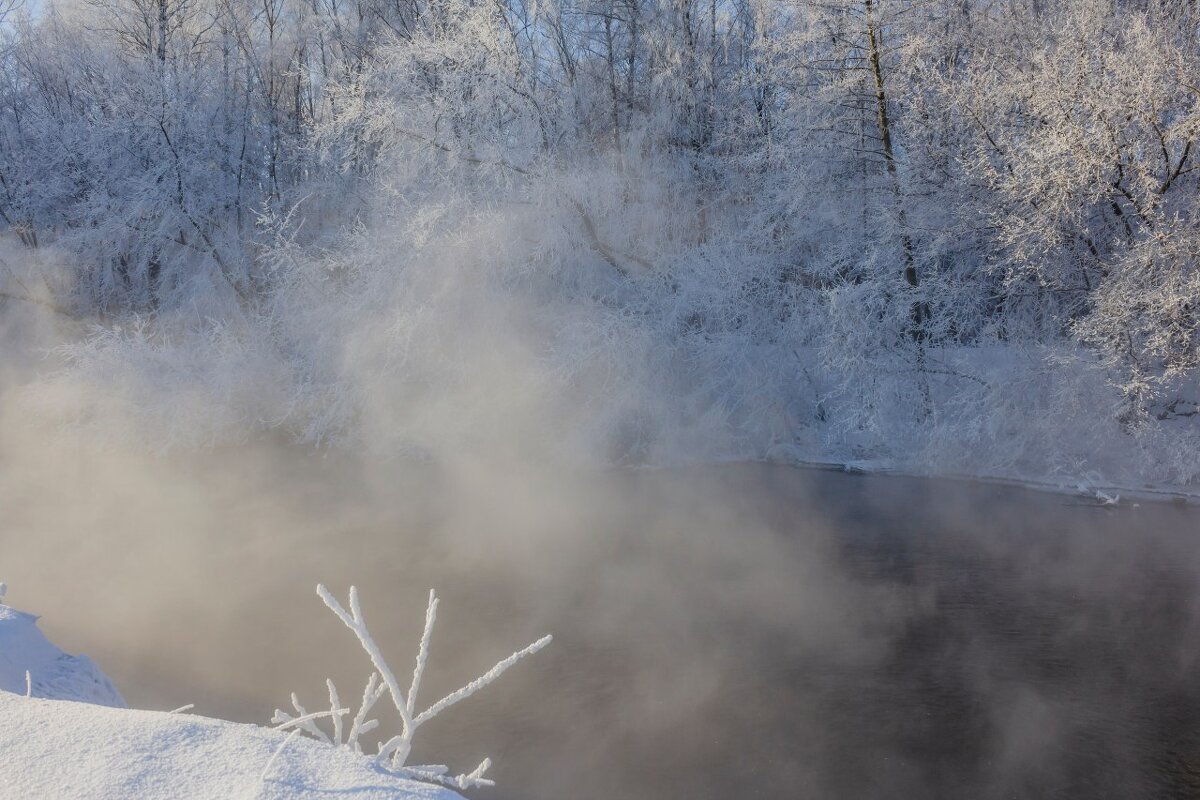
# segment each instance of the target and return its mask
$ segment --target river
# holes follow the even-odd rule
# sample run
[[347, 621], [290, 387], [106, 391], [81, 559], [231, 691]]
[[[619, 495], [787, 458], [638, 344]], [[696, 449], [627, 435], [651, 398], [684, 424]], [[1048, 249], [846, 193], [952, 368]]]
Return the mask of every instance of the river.
[[[310, 710], [322, 707], [327, 675], [353, 700], [370, 670], [366, 657], [312, 591], [320, 580], [342, 597], [351, 582], [358, 584], [369, 624], [399, 675], [409, 674], [429, 587], [443, 597], [422, 706], [547, 631], [555, 643], [482, 693], [423, 727], [414, 756], [465, 770], [490, 754], [497, 787], [471, 796], [517, 800], [732, 800], [736, 798], [1112, 798], [1200, 797], [1200, 509], [1149, 502], [1103, 506], [1073, 497], [963, 481], [863, 475], [755, 464], [494, 479], [437, 476], [430, 467], [386, 476], [326, 459], [260, 473], [180, 478], [156, 496], [94, 513], [16, 509], [17, 524], [0, 536], [13, 603], [44, 614], [43, 628], [64, 648], [91, 653], [136, 707], [167, 708], [195, 702], [196, 712], [262, 724], [296, 690]], [[188, 521], [163, 529], [173, 507]]]

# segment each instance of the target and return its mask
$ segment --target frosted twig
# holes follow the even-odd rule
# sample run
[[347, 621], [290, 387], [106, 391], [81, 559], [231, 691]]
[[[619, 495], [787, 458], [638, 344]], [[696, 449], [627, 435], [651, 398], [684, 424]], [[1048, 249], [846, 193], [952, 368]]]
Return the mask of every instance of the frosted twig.
[[441, 765], [426, 765], [410, 767], [402, 767], [397, 769], [389, 770], [391, 774], [416, 780], [435, 783], [457, 789], [462, 790], [485, 786], [495, 786], [494, 781], [483, 777], [492, 764], [490, 758], [486, 758], [471, 772], [451, 777], [447, 775], [448, 767]]
[[[286, 719], [276, 725], [275, 730], [282, 730], [294, 726], [298, 726], [297, 730], [301, 730], [311, 733], [308, 726], [312, 721], [320, 718], [331, 717], [336, 717], [348, 713], [350, 709], [342, 708], [327, 711], [315, 712], [299, 717]], [[330, 739], [325, 735], [324, 739], [327, 743]], [[276, 719], [282, 714], [277, 711]]]
[[194, 708], [196, 704], [186, 704], [186, 705], [179, 707], [168, 712], [168, 713], [173, 714], [182, 713], [190, 710]]
[[[366, 717], [383, 693], [389, 694], [400, 718], [401, 731], [378, 746], [375, 763], [398, 774], [462, 789], [493, 784], [483, 777], [492, 762], [485, 758], [472, 772], [449, 777], [445, 766], [405, 766], [417, 728], [446, 709], [466, 699], [493, 682], [520, 660], [541, 650], [553, 640], [549, 634], [497, 663], [483, 675], [444, 697], [419, 714], [416, 713], [416, 699], [427, 664], [439, 600], [434, 591], [430, 590], [423, 630], [408, 692], [402, 691], [394, 674], [368, 630], [355, 587], [349, 587], [348, 610], [322, 585], [317, 585], [317, 594], [331, 611], [353, 632], [375, 667], [365, 686], [360, 705], [344, 738], [340, 715], [349, 711], [340, 707], [339, 695], [332, 681], [326, 681], [331, 711], [308, 714], [294, 693], [292, 699], [298, 718], [277, 709], [273, 720], [280, 728], [295, 727], [323, 741], [361, 753], [359, 742], [362, 735], [376, 727], [378, 721]], [[315, 719], [333, 716], [333, 734], [332, 738], [315, 724]]]
[[312, 721], [317, 718], [309, 714], [304, 706], [300, 703], [296, 693], [291, 693], [291, 700], [294, 708], [297, 713], [297, 718], [277, 708], [271, 720], [275, 725], [285, 723], [292, 724], [301, 724], [303, 729], [315, 738], [330, 743], [329, 737]]
[[32, 686], [31, 673], [29, 670], [25, 670], [26, 692], [26, 697], [31, 699], [32, 695]]
[[368, 631], [360, 607], [356, 588], [351, 586], [349, 592], [350, 613], [348, 613], [323, 585], [318, 585], [317, 593], [325, 603], [357, 637], [370, 658], [386, 687], [401, 718], [403, 736], [410, 741], [413, 730], [412, 718], [408, 712], [406, 702], [394, 675]]
[[260, 776], [260, 783], [265, 783], [271, 768], [279, 755], [293, 739], [301, 733], [301, 729], [297, 728], [291, 732], [273, 753], [264, 768]]
[[412, 680], [407, 698], [407, 709], [410, 719], [415, 712], [416, 698], [427, 660], [428, 656], [432, 630], [435, 623], [438, 600], [432, 588], [429, 593], [425, 622], [414, 669]]
[[495, 782], [482, 777], [492, 765], [490, 758], [486, 758], [470, 773], [457, 775], [455, 779], [456, 788], [465, 789], [471, 788], [475, 786], [493, 786]]
[[469, 697], [496, 680], [501, 675], [521, 659], [539, 651], [552, 641], [552, 636], [548, 635], [520, 651], [514, 653], [494, 666], [485, 674], [443, 698], [413, 719], [410, 731], [401, 733], [382, 745], [376, 758], [378, 764], [391, 757], [393, 767], [402, 767], [411, 749], [412, 733], [422, 724], [446, 709]]
[[553, 636], [547, 635], [532, 644], [497, 663], [487, 673], [441, 699], [414, 719], [414, 724], [419, 725], [434, 717], [442, 711], [462, 701], [493, 682], [501, 675], [520, 660], [539, 651], [552, 642]]
[[[342, 727], [341, 714], [333, 713], [332, 715], [333, 733], [332, 740], [335, 745], [340, 745], [342, 742]], [[327, 679], [326, 682], [329, 694], [330, 710], [340, 709], [340, 703], [337, 691], [335, 686], [331, 679]]]
[[386, 690], [386, 686], [378, 683], [378, 673], [373, 672], [367, 682], [359, 709], [354, 718], [345, 743], [357, 752], [362, 752], [358, 740], [359, 736], [375, 728], [379, 723], [375, 720], [366, 721], [366, 716], [377, 701]]

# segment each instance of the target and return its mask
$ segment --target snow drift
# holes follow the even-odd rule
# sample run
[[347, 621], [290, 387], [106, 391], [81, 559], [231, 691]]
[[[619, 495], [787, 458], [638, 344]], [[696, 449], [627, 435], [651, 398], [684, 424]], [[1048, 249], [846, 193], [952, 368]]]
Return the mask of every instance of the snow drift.
[[458, 795], [446, 789], [393, 776], [372, 767], [370, 758], [310, 740], [289, 739], [287, 732], [181, 714], [120, 709], [34, 698], [0, 691], [0, 714], [6, 722], [0, 729], [0, 795], [11, 798], [75, 798], [79, 800], [202, 800], [226, 800], [286, 798], [293, 800], [352, 798], [356, 800], [457, 800]]
[[0, 692], [22, 694], [30, 693], [33, 697], [74, 701], [124, 709], [126, 704], [112, 683], [87, 656], [66, 654], [50, 642], [37, 627], [37, 616], [0, 604]]

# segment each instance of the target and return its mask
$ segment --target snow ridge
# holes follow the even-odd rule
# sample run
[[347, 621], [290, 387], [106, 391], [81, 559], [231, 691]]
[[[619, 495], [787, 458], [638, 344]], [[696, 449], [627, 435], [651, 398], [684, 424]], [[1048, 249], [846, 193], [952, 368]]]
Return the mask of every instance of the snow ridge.
[[51, 643], [37, 627], [37, 616], [0, 604], [0, 691], [24, 695], [28, 692], [32, 697], [74, 701], [125, 709], [126, 703], [112, 683], [86, 655], [69, 655]]

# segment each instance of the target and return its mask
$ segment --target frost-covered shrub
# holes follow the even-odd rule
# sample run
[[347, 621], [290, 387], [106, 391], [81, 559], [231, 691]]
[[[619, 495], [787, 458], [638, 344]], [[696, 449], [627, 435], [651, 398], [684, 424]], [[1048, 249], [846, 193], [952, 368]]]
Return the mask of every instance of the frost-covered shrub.
[[[357, 710], [346, 725], [344, 718], [352, 709], [342, 707], [339, 694], [332, 681], [327, 681], [330, 711], [309, 713], [293, 693], [292, 702], [296, 716], [277, 709], [272, 721], [281, 729], [293, 728], [330, 744], [362, 753], [361, 737], [378, 728], [378, 719], [369, 718], [376, 703], [386, 695], [396, 712], [400, 731], [378, 745], [374, 760], [376, 764], [404, 777], [444, 784], [459, 789], [493, 784], [485, 775], [491, 763], [486, 757], [472, 772], [451, 776], [447, 767], [439, 765], [408, 766], [407, 762], [415, 735], [419, 727], [450, 707], [466, 699], [493, 682], [520, 660], [541, 650], [553, 640], [548, 634], [499, 662], [481, 676], [418, 712], [417, 697], [426, 667], [438, 604], [437, 595], [430, 591], [424, 626], [410, 683], [405, 691], [367, 628], [355, 587], [349, 589], [349, 611], [323, 586], [318, 585], [317, 593], [334, 614], [353, 632], [375, 668], [367, 681]], [[317, 719], [329, 719], [329, 732], [317, 726]]]

